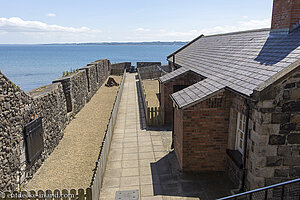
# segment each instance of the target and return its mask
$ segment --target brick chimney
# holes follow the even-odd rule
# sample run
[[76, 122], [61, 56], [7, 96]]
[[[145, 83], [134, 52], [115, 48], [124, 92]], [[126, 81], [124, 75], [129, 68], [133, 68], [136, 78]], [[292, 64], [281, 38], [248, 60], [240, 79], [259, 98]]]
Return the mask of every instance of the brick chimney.
[[272, 19], [271, 32], [276, 33], [283, 33], [287, 34], [294, 30], [295, 28], [299, 27], [300, 13], [300, 0], [274, 0], [273, 5], [273, 12]]

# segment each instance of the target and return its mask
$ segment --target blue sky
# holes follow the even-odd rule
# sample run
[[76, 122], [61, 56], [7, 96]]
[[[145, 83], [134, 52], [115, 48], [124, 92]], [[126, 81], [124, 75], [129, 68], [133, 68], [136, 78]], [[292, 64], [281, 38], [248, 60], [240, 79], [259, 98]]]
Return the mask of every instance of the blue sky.
[[0, 44], [7, 44], [73, 42], [80, 42], [147, 41], [189, 41], [201, 34], [207, 35], [260, 28], [270, 28], [272, 5], [272, 0], [177, 0], [112, 0], [108, 1], [96, 0], [13, 0], [6, 1], [2, 0], [0, 10]]

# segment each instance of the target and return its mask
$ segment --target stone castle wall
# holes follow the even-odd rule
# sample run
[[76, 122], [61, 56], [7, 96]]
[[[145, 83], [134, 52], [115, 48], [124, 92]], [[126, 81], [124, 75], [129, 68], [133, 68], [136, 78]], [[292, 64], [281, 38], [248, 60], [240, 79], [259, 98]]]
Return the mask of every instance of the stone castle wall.
[[[72, 119], [92, 97], [109, 76], [111, 68], [108, 60], [104, 59], [92, 63], [80, 70], [68, 76], [59, 78], [49, 85], [43, 86], [26, 93], [14, 84], [0, 72], [0, 141], [0, 191], [13, 190], [19, 188], [21, 184], [31, 178], [45, 160], [53, 151], [63, 136], [63, 131], [67, 125]], [[33, 165], [29, 165], [26, 160], [26, 151], [24, 138], [23, 134], [25, 125], [37, 117], [42, 117], [43, 134], [44, 148], [42, 153], [36, 160]]]
[[158, 65], [156, 66], [161, 66], [161, 62], [137, 62], [136, 65], [137, 63], [137, 68], [145, 67], [149, 66]]
[[120, 63], [112, 64], [111, 67], [111, 74], [114, 75], [121, 75], [123, 74], [125, 69], [129, 69], [131, 66], [131, 62], [122, 62], [124, 63]]
[[17, 188], [19, 183], [20, 175], [20, 163], [23, 161], [20, 158], [22, 146], [22, 137], [24, 125], [29, 122], [32, 114], [33, 107], [32, 105], [34, 100], [14, 84], [6, 77], [0, 72], [0, 110], [1, 108], [0, 117], [0, 178], [0, 190], [10, 189]]
[[253, 121], [251, 125], [250, 136], [248, 144], [249, 146], [248, 161], [247, 184], [250, 189], [272, 184], [278, 183], [283, 181], [300, 177], [300, 91], [300, 71], [298, 67], [298, 70], [290, 73], [278, 81], [267, 88], [262, 92], [257, 94], [256, 97], [258, 102], [253, 106], [251, 117]]
[[140, 75], [142, 80], [149, 79], [156, 79], [166, 74], [166, 72], [165, 71], [161, 69], [160, 65], [149, 65], [151, 66], [147, 66], [138, 68], [138, 71]]
[[[38, 116], [42, 118], [44, 149], [41, 155], [37, 159], [35, 163], [30, 167], [26, 161], [26, 155], [25, 142], [23, 137], [21, 137], [21, 146], [20, 153], [21, 151], [20, 174], [20, 183], [21, 183], [32, 177], [35, 172], [39, 169], [43, 162], [54, 150], [57, 145], [58, 145], [64, 134], [63, 132], [65, 128], [69, 121], [67, 114], [65, 97], [61, 83], [55, 83], [50, 85], [42, 86], [27, 93], [33, 98], [32, 110], [33, 114]], [[22, 125], [25, 126], [25, 124]]]

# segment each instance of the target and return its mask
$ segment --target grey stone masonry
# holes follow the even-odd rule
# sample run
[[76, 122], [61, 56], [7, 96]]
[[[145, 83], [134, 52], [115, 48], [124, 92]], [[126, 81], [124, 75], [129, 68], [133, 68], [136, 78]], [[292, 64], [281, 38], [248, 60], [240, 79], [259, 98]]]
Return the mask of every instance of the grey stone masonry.
[[[29, 180], [56, 147], [63, 136], [65, 127], [92, 97], [98, 89], [105, 81], [109, 75], [111, 70], [110, 61], [106, 59], [102, 59], [89, 64], [85, 67], [75, 72], [68, 76], [62, 77], [54, 81], [51, 85], [42, 86], [27, 93], [23, 91], [0, 72], [0, 167], [0, 191], [11, 190], [16, 190], [25, 182]], [[33, 163], [29, 164], [26, 159], [26, 155], [25, 140], [23, 135], [24, 127], [37, 117], [42, 117], [43, 150]]]
[[137, 68], [139, 68], [149, 66], [158, 65], [156, 66], [161, 66], [161, 62], [137, 62], [136, 65], [137, 63]]
[[34, 109], [33, 103], [33, 99], [27, 95], [18, 87], [14, 84], [6, 77], [0, 72], [0, 136], [0, 178], [0, 191], [13, 189], [18, 187], [18, 185], [21, 173], [20, 165], [24, 159], [21, 159], [21, 150], [23, 147], [22, 135], [24, 124], [28, 123], [33, 114], [32, 110]]
[[111, 65], [111, 74], [114, 75], [119, 75], [123, 74], [125, 69], [129, 69], [131, 66], [131, 62], [124, 62], [122, 63], [116, 63]]
[[138, 67], [138, 71], [140, 75], [142, 80], [147, 79], [157, 79], [163, 75], [167, 73], [165, 71], [161, 69], [159, 65], [150, 65], [152, 66], [147, 66], [139, 68]]
[[300, 69], [295, 69], [294, 71], [277, 81], [262, 92], [254, 94], [254, 97], [258, 102], [252, 105], [252, 113], [251, 117], [253, 121], [251, 126], [250, 139], [248, 144], [250, 147], [248, 161], [249, 168], [248, 175], [248, 184], [253, 188], [263, 185], [268, 185], [286, 180], [300, 177], [299, 168], [300, 170], [300, 85]]

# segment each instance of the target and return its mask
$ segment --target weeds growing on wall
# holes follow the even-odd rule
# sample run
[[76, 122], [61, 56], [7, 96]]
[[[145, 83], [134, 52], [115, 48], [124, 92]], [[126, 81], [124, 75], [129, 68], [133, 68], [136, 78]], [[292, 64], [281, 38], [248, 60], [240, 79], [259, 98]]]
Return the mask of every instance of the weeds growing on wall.
[[70, 68], [70, 71], [63, 71], [62, 75], [63, 73], [62, 77], [68, 76], [75, 73], [79, 71], [78, 67], [77, 69]]

